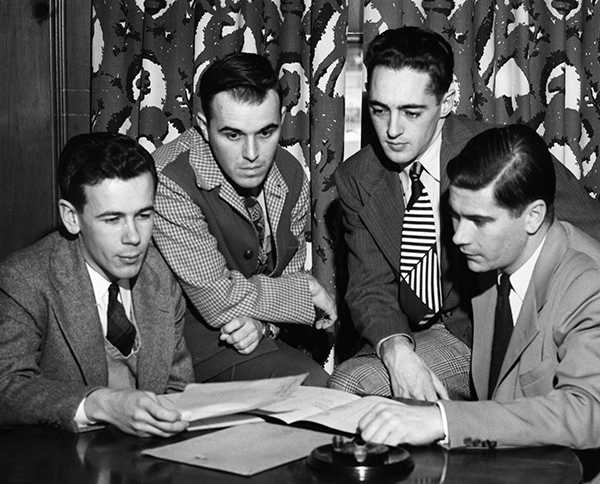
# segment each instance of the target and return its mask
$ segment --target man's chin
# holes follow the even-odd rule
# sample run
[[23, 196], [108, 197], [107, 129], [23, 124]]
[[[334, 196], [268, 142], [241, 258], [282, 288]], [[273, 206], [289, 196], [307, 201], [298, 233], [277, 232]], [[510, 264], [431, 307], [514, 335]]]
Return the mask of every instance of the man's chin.
[[487, 271], [493, 270], [481, 263], [475, 262], [477, 261], [467, 260], [467, 265], [469, 269], [473, 272], [478, 273], [489, 272]]
[[414, 157], [411, 157], [411, 154], [406, 152], [401, 152], [395, 151], [388, 149], [384, 149], [384, 152], [389, 161], [395, 164], [400, 165], [406, 165], [414, 161]]

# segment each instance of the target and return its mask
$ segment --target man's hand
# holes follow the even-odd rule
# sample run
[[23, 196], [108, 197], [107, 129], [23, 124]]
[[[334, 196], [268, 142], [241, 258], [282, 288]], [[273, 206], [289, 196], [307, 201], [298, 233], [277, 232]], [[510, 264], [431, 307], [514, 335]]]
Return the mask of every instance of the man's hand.
[[189, 422], [181, 420], [180, 412], [164, 408], [159, 402], [155, 394], [148, 392], [131, 389], [118, 389], [102, 388], [93, 392], [86, 397], [84, 405], [84, 410], [87, 417], [94, 422], [105, 422], [114, 425], [123, 432], [141, 437], [156, 436], [169, 437], [187, 429]]
[[325, 318], [319, 318], [315, 323], [315, 329], [325, 329], [334, 325], [337, 320], [337, 310], [334, 296], [315, 278], [309, 274], [305, 274], [307, 279], [314, 306], [325, 314]]
[[362, 438], [366, 441], [394, 446], [399, 444], [426, 445], [444, 438], [443, 425], [440, 410], [437, 405], [425, 406], [413, 406], [395, 402], [380, 403], [373, 407], [358, 423], [358, 428], [361, 433]]
[[248, 316], [241, 316], [233, 319], [228, 323], [221, 327], [221, 331], [220, 340], [234, 347], [238, 353], [246, 355], [254, 351], [260, 342], [263, 336], [263, 323]]
[[395, 396], [422, 400], [435, 401], [439, 399], [449, 399], [448, 392], [437, 376], [433, 373], [420, 357], [415, 353], [409, 340], [403, 336], [396, 336], [385, 341], [380, 348], [381, 358], [390, 376], [392, 394]]

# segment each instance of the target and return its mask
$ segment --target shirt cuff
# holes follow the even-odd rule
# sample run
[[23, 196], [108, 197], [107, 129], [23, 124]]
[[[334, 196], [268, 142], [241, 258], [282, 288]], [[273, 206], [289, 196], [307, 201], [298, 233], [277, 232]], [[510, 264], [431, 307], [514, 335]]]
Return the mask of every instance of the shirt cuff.
[[443, 405], [441, 401], [434, 402], [440, 411], [442, 421], [444, 437], [443, 439], [437, 441], [438, 444], [445, 447], [449, 447], [449, 440], [448, 423], [446, 414]]
[[381, 339], [377, 343], [375, 347], [375, 352], [377, 356], [381, 358], [380, 351], [381, 345], [385, 342], [389, 340], [398, 336], [400, 336], [405, 337], [411, 344], [414, 351], [415, 347], [415, 344], [413, 339], [407, 334], [401, 333], [397, 333], [399, 334], [394, 334]]
[[76, 425], [79, 430], [83, 430], [90, 426], [96, 425], [96, 422], [91, 421], [87, 416], [84, 407], [86, 399], [85, 397], [80, 403], [75, 414], [74, 421]]

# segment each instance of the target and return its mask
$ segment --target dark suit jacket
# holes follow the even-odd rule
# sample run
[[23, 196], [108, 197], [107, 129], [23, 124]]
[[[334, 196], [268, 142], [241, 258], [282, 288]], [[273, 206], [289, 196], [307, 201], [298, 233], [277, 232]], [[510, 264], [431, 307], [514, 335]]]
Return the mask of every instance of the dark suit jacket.
[[[492, 401], [472, 402], [443, 402], [448, 422], [450, 447], [479, 447], [492, 441], [501, 446], [546, 445], [555, 444], [576, 448], [596, 448], [600, 440], [600, 244], [568, 223], [555, 222], [549, 232], [538, 260], [510, 341]], [[472, 357], [473, 382], [478, 396], [487, 396], [493, 334], [494, 314], [497, 296], [495, 275], [483, 277], [485, 292], [473, 299], [474, 319], [474, 337]]]
[[[346, 298], [355, 327], [366, 341], [374, 347], [379, 340], [393, 334], [402, 333], [410, 335], [415, 323], [419, 321], [423, 313], [422, 304], [406, 284], [399, 280], [401, 233], [404, 211], [402, 187], [398, 174], [398, 166], [388, 161], [377, 143], [373, 143], [345, 161], [336, 171], [336, 181], [344, 212], [344, 222], [349, 253], [348, 260], [349, 281]], [[458, 154], [472, 137], [493, 126], [450, 114], [442, 128], [440, 201], [441, 229], [441, 253], [443, 308], [443, 322], [450, 331], [467, 344], [471, 346], [471, 331], [470, 300], [477, 292], [476, 278], [467, 268], [464, 258], [451, 242], [452, 225], [448, 208], [448, 182], [446, 167], [449, 161]], [[600, 205], [585, 193], [576, 180], [560, 162], [554, 160], [557, 177], [556, 212], [559, 218], [570, 222], [600, 240]]]
[[[32, 246], [13, 255], [0, 265], [0, 427], [27, 424], [42, 424], [77, 431], [72, 419], [81, 400], [93, 390], [108, 385], [108, 374], [103, 334], [91, 283], [78, 240], [68, 240], [57, 233], [53, 233]], [[132, 283], [132, 301], [142, 345], [138, 354], [137, 388], [159, 394], [183, 390], [184, 386], [193, 380], [191, 361], [183, 336], [185, 304], [180, 288], [156, 250], [150, 247], [139, 275]]]

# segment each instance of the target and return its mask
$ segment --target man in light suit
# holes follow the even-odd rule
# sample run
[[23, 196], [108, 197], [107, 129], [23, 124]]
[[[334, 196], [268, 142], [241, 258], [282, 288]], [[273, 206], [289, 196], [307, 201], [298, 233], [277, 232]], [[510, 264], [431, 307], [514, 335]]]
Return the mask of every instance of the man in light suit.
[[157, 217], [154, 238], [159, 249], [181, 284], [187, 299], [186, 340], [193, 359], [197, 382], [244, 380], [307, 373], [306, 385], [325, 386], [329, 375], [316, 361], [284, 341], [284, 335], [300, 330], [323, 329], [335, 324], [337, 314], [333, 298], [317, 279], [305, 272], [306, 246], [305, 230], [309, 205], [309, 182], [299, 161], [278, 145], [284, 116], [283, 93], [277, 75], [266, 58], [251, 53], [233, 53], [214, 62], [202, 75], [199, 91], [203, 109], [196, 116], [199, 123], [153, 153], [159, 175], [156, 209]]
[[[600, 440], [600, 292], [600, 243], [568, 223], [554, 219], [555, 174], [550, 154], [543, 140], [531, 129], [521, 124], [486, 131], [472, 139], [448, 167], [455, 244], [466, 257], [469, 268], [480, 275], [482, 293], [473, 299], [474, 323], [472, 375], [478, 402], [440, 401], [430, 407], [415, 407], [394, 403], [376, 407], [363, 418], [359, 425], [365, 440], [395, 445], [399, 443], [422, 444], [440, 441], [451, 448], [474, 447], [560, 445], [578, 449], [596, 448]], [[502, 280], [506, 288], [506, 305], [502, 305]], [[508, 346], [500, 345], [505, 336]]]
[[[369, 46], [365, 58], [369, 112], [378, 139], [344, 162], [336, 172], [336, 181], [344, 212], [348, 258], [349, 283], [346, 298], [354, 325], [366, 344], [357, 355], [338, 366], [328, 383], [331, 387], [360, 394], [375, 394], [435, 400], [439, 397], [470, 398], [469, 371], [472, 330], [470, 300], [476, 288], [474, 277], [467, 268], [464, 258], [451, 243], [451, 222], [448, 215], [446, 165], [472, 137], [491, 126], [452, 114], [455, 92], [452, 86], [453, 56], [450, 45], [438, 34], [418, 27], [405, 27], [381, 33]], [[441, 276], [441, 307], [430, 319], [425, 317], [429, 311], [400, 274], [402, 228], [406, 206], [411, 196], [410, 168], [417, 160], [423, 166], [422, 181], [430, 197], [435, 221], [435, 238]], [[598, 204], [586, 193], [563, 165], [555, 161], [557, 180], [556, 214], [600, 240], [600, 212]]]
[[125, 432], [140, 436], [169, 436], [188, 428], [179, 413], [162, 406], [155, 395], [180, 391], [193, 379], [191, 360], [183, 338], [185, 303], [181, 290], [157, 251], [149, 244], [153, 227], [155, 193], [157, 177], [151, 154], [127, 136], [110, 133], [79, 134], [67, 143], [61, 154], [58, 170], [58, 180], [61, 192], [59, 207], [64, 233], [54, 232], [30, 247], [12, 255], [0, 265], [0, 426], [47, 425], [75, 432], [100, 424], [112, 424]]

